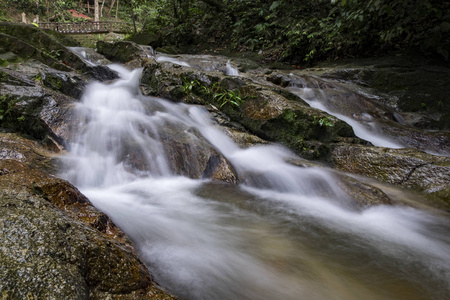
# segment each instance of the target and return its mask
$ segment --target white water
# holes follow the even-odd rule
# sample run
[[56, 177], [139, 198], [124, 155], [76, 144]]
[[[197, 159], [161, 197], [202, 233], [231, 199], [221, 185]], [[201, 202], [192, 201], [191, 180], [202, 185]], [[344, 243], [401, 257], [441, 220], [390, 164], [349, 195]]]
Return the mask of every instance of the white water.
[[328, 108], [320, 99], [325, 95], [318, 95], [316, 92], [309, 88], [296, 88], [292, 90], [292, 92], [302, 97], [311, 107], [319, 109], [349, 124], [353, 129], [356, 136], [364, 140], [371, 142], [374, 146], [392, 148], [397, 149], [406, 147], [405, 146], [393, 140], [381, 132], [379, 125], [371, 121], [372, 117], [366, 113], [361, 114], [366, 117], [366, 122], [362, 123], [354, 118], [338, 113], [332, 109]]
[[239, 76], [239, 72], [237, 68], [233, 66], [232, 65], [230, 60], [228, 60], [226, 66], [225, 74], [231, 76]]
[[157, 57], [156, 55], [156, 61], [159, 62], [168, 62], [179, 65], [188, 67], [191, 66], [187, 63], [178, 59], [171, 57], [158, 55]]
[[[112, 66], [122, 77], [111, 85], [92, 83], [86, 90], [79, 107], [80, 124], [78, 141], [71, 148], [71, 154], [66, 160], [68, 168], [65, 177], [79, 187], [97, 207], [105, 212], [135, 241], [143, 258], [159, 283], [183, 299], [434, 299], [447, 299], [450, 295], [450, 227], [447, 219], [409, 208], [379, 206], [360, 211], [352, 208], [352, 200], [340, 189], [334, 176], [324, 169], [296, 167], [284, 162], [294, 154], [279, 146], [262, 146], [242, 150], [222, 132], [213, 126], [206, 111], [198, 107], [172, 103], [162, 99], [142, 96], [137, 92], [141, 70], [129, 71], [119, 66]], [[197, 130], [233, 164], [243, 184], [235, 186], [177, 176], [170, 169], [159, 134], [166, 126], [176, 127], [190, 135], [190, 129]], [[139, 164], [132, 163], [131, 152], [139, 153]]]

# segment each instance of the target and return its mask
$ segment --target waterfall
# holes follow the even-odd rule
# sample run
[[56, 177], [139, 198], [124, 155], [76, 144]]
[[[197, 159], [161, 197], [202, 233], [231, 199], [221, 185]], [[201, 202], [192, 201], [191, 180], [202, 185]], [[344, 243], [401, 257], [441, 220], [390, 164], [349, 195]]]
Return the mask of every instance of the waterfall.
[[228, 60], [226, 66], [225, 74], [231, 76], [239, 76], [239, 72], [237, 68], [231, 65], [231, 61], [229, 60]]
[[[342, 191], [334, 174], [320, 167], [302, 168], [286, 163], [296, 156], [282, 146], [270, 145], [241, 149], [222, 131], [214, 126], [207, 111], [202, 108], [141, 95], [139, 91], [140, 69], [129, 71], [119, 66], [111, 66], [121, 77], [111, 84], [94, 82], [88, 86], [77, 109], [80, 121], [76, 140], [70, 147], [70, 155], [64, 159], [67, 171], [62, 175], [74, 184], [101, 210], [108, 214], [135, 242], [144, 261], [158, 282], [181, 299], [444, 299], [450, 297], [450, 227], [444, 218], [408, 207], [379, 206], [363, 209], [355, 209], [349, 196]], [[242, 183], [238, 185], [219, 183], [206, 179], [192, 179], [177, 175], [170, 167], [161, 135], [168, 128], [177, 128], [180, 133], [188, 135], [196, 130], [233, 165]]]
[[317, 90], [307, 87], [295, 87], [290, 88], [293, 93], [298, 95], [310, 105], [311, 107], [319, 109], [326, 112], [347, 123], [352, 127], [356, 136], [370, 142], [375, 146], [391, 148], [397, 149], [406, 147], [400, 143], [393, 140], [388, 136], [382, 132], [380, 125], [375, 122], [373, 117], [368, 113], [364, 111], [361, 111], [350, 116], [343, 113], [339, 113], [338, 109], [331, 107], [325, 104], [329, 96], [322, 90]]

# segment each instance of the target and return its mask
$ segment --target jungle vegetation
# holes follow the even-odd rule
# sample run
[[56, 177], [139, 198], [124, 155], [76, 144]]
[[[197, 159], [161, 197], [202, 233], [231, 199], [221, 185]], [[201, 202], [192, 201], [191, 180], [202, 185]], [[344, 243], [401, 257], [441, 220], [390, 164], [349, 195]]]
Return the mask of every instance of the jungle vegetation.
[[180, 47], [187, 47], [195, 45], [206, 45], [213, 48], [225, 48], [232, 51], [263, 51], [269, 59], [291, 61], [301, 63], [312, 63], [323, 60], [350, 57], [366, 57], [411, 51], [448, 61], [450, 45], [450, 1], [436, 0], [280, 0], [276, 1], [258, 0], [64, 0], [4, 0], [1, 9], [0, 19], [9, 18], [5, 13], [5, 7], [13, 6], [33, 14], [40, 14], [47, 19], [56, 16], [58, 20], [71, 20], [64, 11], [74, 9], [88, 15], [93, 13], [86, 10], [97, 2], [101, 9], [101, 18], [105, 19], [118, 18], [124, 21], [137, 21], [141, 32], [158, 35], [160, 45], [174, 45]]

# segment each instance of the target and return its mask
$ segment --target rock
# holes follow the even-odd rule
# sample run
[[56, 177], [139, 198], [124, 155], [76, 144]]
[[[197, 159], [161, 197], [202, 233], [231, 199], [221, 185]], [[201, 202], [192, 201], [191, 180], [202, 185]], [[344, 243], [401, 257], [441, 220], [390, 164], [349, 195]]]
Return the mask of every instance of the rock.
[[1, 150], [0, 155], [0, 160], [14, 160], [23, 164], [30, 168], [36, 168], [50, 174], [57, 174], [59, 167], [59, 163], [56, 154], [56, 152], [34, 141], [21, 137], [17, 134], [13, 133], [0, 133], [0, 146]]
[[[176, 101], [201, 104], [210, 103], [217, 107], [234, 121], [240, 123], [250, 132], [262, 138], [282, 143], [301, 155], [306, 157], [315, 159], [324, 158], [329, 151], [329, 143], [337, 142], [342, 138], [354, 138], [353, 130], [349, 125], [317, 109], [312, 108], [307, 105], [297, 96], [278, 89], [254, 83], [250, 79], [242, 78], [231, 78], [218, 71], [199, 71], [191, 67], [178, 65], [168, 62], [163, 62], [146, 67], [141, 81], [147, 93], [167, 98]], [[238, 106], [229, 104], [219, 103], [215, 96], [216, 95], [232, 90], [240, 94], [243, 103]], [[282, 95], [289, 94], [289, 99]], [[359, 142], [358, 138], [353, 140]]]
[[40, 170], [54, 170], [55, 162], [50, 152], [36, 143], [14, 135], [5, 133], [0, 136], [2, 149], [0, 160], [0, 274], [0, 294], [7, 299], [136, 299], [173, 299], [173, 297], [156, 287], [146, 268], [138, 258], [132, 244], [107, 216], [94, 208], [86, 197], [67, 181], [52, 176]]
[[247, 148], [255, 145], [268, 144], [269, 142], [263, 139], [262, 139], [255, 135], [253, 135], [247, 132], [230, 128], [225, 128], [226, 132], [230, 138], [232, 138], [235, 143], [242, 148]]
[[385, 205], [400, 204], [395, 202], [380, 189], [371, 185], [363, 183], [351, 177], [347, 176], [340, 175], [338, 183], [341, 188], [349, 195], [358, 209], [376, 205]]
[[287, 99], [276, 92], [276, 91], [263, 88], [253, 85], [247, 85], [241, 89], [243, 97], [247, 99], [240, 107], [224, 106], [223, 111], [229, 115], [233, 120], [238, 121], [251, 132], [262, 138], [282, 143], [298, 154], [306, 158], [318, 159], [323, 158], [329, 153], [329, 144], [337, 142], [341, 138], [354, 137], [353, 131], [349, 125], [319, 110], [310, 107], [302, 103]]
[[427, 154], [413, 149], [392, 149], [376, 147], [370, 147], [359, 145], [339, 144], [334, 146], [330, 158], [332, 166], [338, 169], [348, 172], [375, 178], [381, 181], [414, 189], [439, 198], [450, 207], [450, 198], [448, 197], [450, 189], [450, 158], [446, 157]]
[[60, 93], [45, 89], [39, 86], [13, 86], [3, 84], [0, 89], [3, 96], [0, 106], [7, 112], [0, 121], [0, 125], [5, 128], [10, 128], [30, 135], [39, 140], [49, 137], [63, 145], [69, 141], [76, 121], [73, 113], [75, 106], [75, 100]]
[[[405, 147], [413, 147], [419, 150], [444, 155], [450, 155], [450, 133], [424, 130], [411, 126], [410, 122], [405, 121], [410, 117], [397, 111], [396, 105], [388, 104], [388, 101], [383, 101], [388, 96], [375, 96], [381, 94], [375, 90], [366, 91], [360, 87], [346, 83], [320, 78], [317, 76], [330, 77], [330, 72], [323, 74], [324, 70], [321, 69], [316, 71], [312, 70], [299, 71], [291, 72], [287, 74], [280, 72], [274, 73], [267, 77], [267, 80], [283, 87], [289, 87], [292, 92], [308, 99], [311, 105], [318, 104], [334, 114], [338, 114], [354, 121], [373, 134], [384, 136], [392, 142], [396, 143]], [[337, 78], [339, 73], [344, 79], [346, 74], [341, 74], [339, 70], [335, 70]]]
[[166, 45], [168, 46], [158, 47], [154, 50], [159, 53], [169, 54], [171, 55], [175, 55], [181, 52], [180, 51], [176, 46], [170, 45]]
[[[361, 85], [369, 87], [381, 96], [380, 101], [393, 103], [393, 107], [404, 113], [413, 114], [421, 117], [412, 119], [411, 125], [423, 129], [450, 129], [450, 100], [446, 89], [450, 84], [450, 70], [447, 66], [434, 62], [427, 58], [404, 55], [404, 56], [369, 59], [359, 59], [351, 60], [338, 64], [324, 65], [323, 77], [351, 81]], [[435, 116], [430, 119], [422, 116]]]
[[110, 43], [99, 41], [97, 44], [97, 52], [103, 55], [109, 59], [117, 62], [126, 63], [134, 60], [143, 61], [153, 57], [153, 53], [151, 47], [147, 47], [128, 41], [121, 41], [114, 43]]
[[136, 33], [138, 34], [134, 34], [131, 38], [131, 41], [135, 42], [136, 44], [143, 45], [148, 45], [153, 47], [154, 48], [159, 47], [161, 44], [160, 37], [157, 35], [149, 33]]
[[77, 70], [82, 72], [89, 78], [93, 78], [99, 80], [108, 80], [117, 78], [117, 74], [103, 66], [94, 66], [86, 64], [83, 60], [67, 48], [54, 36], [32, 25], [9, 23], [0, 23], [0, 48], [2, 47], [26, 60], [33, 59], [37, 60], [54, 69], [68, 72]]
[[160, 135], [161, 140], [171, 169], [175, 174], [181, 175], [196, 179], [201, 178], [210, 178], [235, 184], [239, 181], [235, 171], [230, 163], [209, 144], [200, 134], [193, 130], [187, 129], [176, 129], [170, 125], [166, 125]]
[[33, 58], [38, 60], [45, 64], [50, 66], [55, 69], [63, 71], [71, 71], [72, 69], [51, 56], [50, 54], [34, 47], [19, 39], [11, 36], [0, 33], [0, 46], [7, 48], [21, 57], [25, 59]]

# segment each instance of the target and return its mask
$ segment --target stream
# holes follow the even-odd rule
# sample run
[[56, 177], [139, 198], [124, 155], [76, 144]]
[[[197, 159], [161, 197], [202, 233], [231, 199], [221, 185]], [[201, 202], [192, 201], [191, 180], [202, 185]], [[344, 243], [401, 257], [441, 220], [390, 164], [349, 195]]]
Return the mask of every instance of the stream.
[[[70, 146], [70, 154], [64, 158], [66, 170], [63, 176], [79, 188], [95, 206], [109, 215], [118, 226], [132, 238], [146, 264], [160, 285], [181, 299], [381, 299], [450, 299], [450, 226], [447, 217], [428, 211], [402, 206], [375, 206], [361, 210], [351, 206], [352, 200], [338, 185], [336, 175], [325, 168], [295, 166], [286, 162], [296, 156], [282, 146], [266, 145], [241, 149], [210, 120], [209, 114], [203, 107], [171, 102], [160, 98], [143, 96], [138, 89], [142, 68], [131, 71], [117, 65], [111, 65], [121, 78], [110, 84], [94, 82], [87, 87], [77, 109], [80, 121], [76, 142]], [[241, 182], [238, 186], [205, 179], [196, 180], [174, 174], [168, 163], [168, 158], [160, 139], [161, 130], [168, 127], [175, 128], [182, 134], [189, 135], [198, 132], [233, 165]], [[138, 168], [127, 162], [130, 147], [144, 154], [140, 161], [146, 168]], [[237, 75], [236, 71], [227, 65], [230, 75]]]

